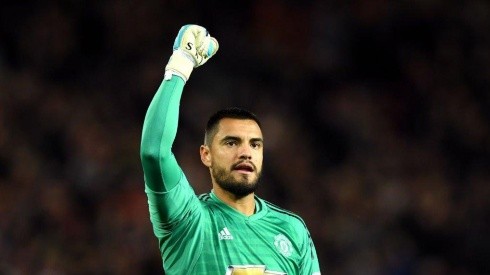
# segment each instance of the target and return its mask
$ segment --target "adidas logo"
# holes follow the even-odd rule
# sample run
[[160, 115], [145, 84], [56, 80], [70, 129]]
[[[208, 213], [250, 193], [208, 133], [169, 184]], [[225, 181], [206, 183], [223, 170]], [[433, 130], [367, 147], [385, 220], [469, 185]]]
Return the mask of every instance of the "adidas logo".
[[232, 240], [233, 238], [233, 237], [229, 231], [227, 227], [224, 227], [218, 234], [219, 240]]

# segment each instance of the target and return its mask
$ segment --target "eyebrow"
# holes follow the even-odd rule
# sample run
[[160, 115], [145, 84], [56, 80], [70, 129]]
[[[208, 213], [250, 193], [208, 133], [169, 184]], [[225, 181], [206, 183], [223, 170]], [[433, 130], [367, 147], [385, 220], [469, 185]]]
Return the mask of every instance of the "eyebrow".
[[[242, 138], [235, 136], [226, 136], [221, 139], [221, 142], [231, 140], [238, 141], [242, 141]], [[253, 142], [262, 142], [263, 144], [263, 138], [251, 138], [250, 141]]]
[[253, 138], [249, 140], [252, 142], [259, 142], [263, 143], [263, 138]]
[[226, 136], [222, 138], [221, 141], [221, 142], [229, 140], [233, 140], [240, 141], [241, 139], [241, 138], [234, 136]]

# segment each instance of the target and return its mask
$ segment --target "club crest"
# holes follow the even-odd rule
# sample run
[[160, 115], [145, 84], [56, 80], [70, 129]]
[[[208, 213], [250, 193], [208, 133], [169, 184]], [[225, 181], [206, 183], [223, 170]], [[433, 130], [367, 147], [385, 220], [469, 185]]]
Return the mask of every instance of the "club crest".
[[291, 242], [286, 236], [282, 234], [279, 234], [275, 236], [274, 240], [274, 244], [276, 248], [283, 256], [288, 257], [292, 255], [293, 251], [292, 243]]

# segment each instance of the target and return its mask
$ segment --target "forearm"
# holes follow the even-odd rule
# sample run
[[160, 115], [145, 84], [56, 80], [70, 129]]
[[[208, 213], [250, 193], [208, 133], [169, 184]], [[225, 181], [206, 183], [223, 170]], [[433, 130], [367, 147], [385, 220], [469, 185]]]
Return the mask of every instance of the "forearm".
[[173, 155], [171, 149], [177, 133], [180, 100], [185, 82], [180, 77], [172, 76], [169, 80], [164, 79], [151, 102], [146, 115], [143, 127], [140, 155], [145, 176], [145, 182], [148, 188], [155, 192], [165, 192], [176, 186], [182, 176], [182, 172]]

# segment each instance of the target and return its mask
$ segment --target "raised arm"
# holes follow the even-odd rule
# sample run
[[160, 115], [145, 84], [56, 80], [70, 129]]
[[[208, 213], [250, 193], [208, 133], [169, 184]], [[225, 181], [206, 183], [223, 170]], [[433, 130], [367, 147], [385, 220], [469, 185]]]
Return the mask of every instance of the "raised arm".
[[180, 30], [173, 47], [174, 51], [165, 69], [165, 77], [151, 102], [146, 115], [143, 127], [140, 154], [145, 178], [146, 192], [148, 194], [152, 218], [156, 218], [162, 222], [168, 220], [174, 212], [178, 212], [181, 206], [171, 209], [174, 202], [165, 195], [176, 187], [185, 178], [171, 150], [174, 141], [177, 133], [180, 101], [184, 86], [194, 68], [203, 64], [218, 51], [218, 43], [214, 38], [210, 37], [205, 28], [195, 25], [186, 25]]

